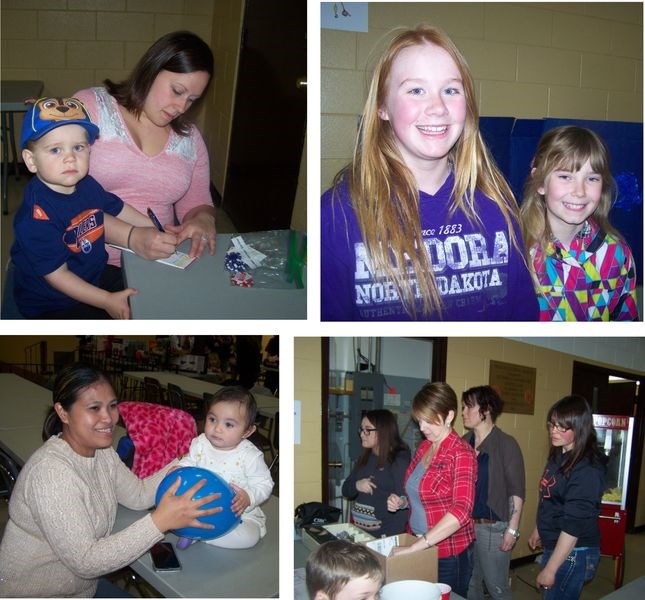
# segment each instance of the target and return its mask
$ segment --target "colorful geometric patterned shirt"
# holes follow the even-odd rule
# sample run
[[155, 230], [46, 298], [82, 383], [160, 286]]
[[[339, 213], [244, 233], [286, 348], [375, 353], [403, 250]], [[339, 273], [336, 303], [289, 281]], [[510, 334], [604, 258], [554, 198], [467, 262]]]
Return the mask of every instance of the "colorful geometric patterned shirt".
[[[437, 544], [439, 558], [458, 555], [466, 549], [474, 539], [474, 525], [471, 517], [474, 504], [477, 473], [477, 461], [475, 452], [471, 446], [457, 435], [452, 429], [447, 437], [442, 441], [432, 461], [421, 477], [418, 492], [426, 517], [428, 530], [432, 529], [446, 513], [452, 514], [459, 522], [460, 528], [447, 538]], [[432, 445], [431, 441], [425, 440], [419, 444], [415, 455], [406, 472], [405, 483], [409, 479], [415, 468]], [[410, 504], [410, 511], [414, 512], [414, 505]], [[412, 532], [408, 522], [408, 533]]]
[[530, 250], [540, 288], [538, 295], [541, 321], [597, 321], [638, 320], [638, 311], [636, 303], [636, 276], [633, 258], [629, 247], [625, 241], [600, 229], [593, 219], [588, 219], [572, 241], [569, 250], [558, 240], [552, 237], [543, 253], [538, 244]]

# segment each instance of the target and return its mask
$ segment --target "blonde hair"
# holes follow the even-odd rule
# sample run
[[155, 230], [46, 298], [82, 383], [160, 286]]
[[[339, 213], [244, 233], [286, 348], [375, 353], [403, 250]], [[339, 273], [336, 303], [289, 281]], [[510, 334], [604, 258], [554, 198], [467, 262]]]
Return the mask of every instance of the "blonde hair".
[[[465, 129], [447, 157], [454, 168], [455, 180], [449, 214], [462, 210], [469, 221], [481, 224], [475, 205], [475, 190], [478, 189], [496, 204], [504, 216], [513, 245], [521, 252], [513, 225], [520, 219], [512, 191], [496, 166], [483, 141], [478, 126], [479, 117], [471, 71], [465, 59], [453, 42], [441, 29], [422, 23], [413, 29], [404, 30], [393, 38], [376, 63], [357, 135], [353, 159], [334, 179], [334, 193], [342, 180], [346, 179], [352, 203], [374, 276], [383, 275], [394, 284], [405, 309], [412, 317], [416, 317], [415, 286], [408, 274], [415, 273], [417, 293], [422, 298], [422, 311], [426, 317], [436, 312], [441, 315], [442, 302], [428, 253], [425, 248], [419, 216], [419, 193], [416, 181], [399, 151], [391, 124], [378, 116], [378, 109], [384, 105], [392, 66], [400, 51], [408, 47], [432, 44], [445, 50], [454, 61], [461, 75], [466, 102]], [[411, 260], [411, 270], [407, 265], [406, 256]]]
[[[593, 218], [601, 229], [622, 239], [619, 233], [610, 224], [608, 215], [616, 196], [616, 185], [610, 170], [610, 159], [608, 149], [600, 137], [591, 130], [576, 126], [569, 125], [555, 128], [545, 133], [538, 144], [532, 164], [532, 172], [525, 183], [523, 201], [520, 208], [520, 222], [527, 256], [535, 245], [540, 246], [542, 256], [552, 234], [546, 214], [546, 202], [545, 195], [539, 193], [538, 188], [544, 186], [547, 176], [555, 170], [577, 172], [588, 159], [592, 170], [602, 176], [602, 190], [599, 204], [593, 214]], [[529, 261], [533, 270], [533, 261]]]

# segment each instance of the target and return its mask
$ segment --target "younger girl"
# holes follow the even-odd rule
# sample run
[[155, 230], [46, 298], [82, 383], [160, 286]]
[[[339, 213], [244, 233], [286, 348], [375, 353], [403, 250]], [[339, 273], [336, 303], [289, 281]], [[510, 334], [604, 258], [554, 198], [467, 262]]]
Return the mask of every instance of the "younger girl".
[[422, 319], [465, 320], [537, 320], [537, 302], [531, 293], [530, 276], [523, 257], [516, 204], [510, 189], [489, 154], [478, 131], [478, 115], [472, 75], [464, 58], [445, 32], [424, 24], [395, 36], [376, 64], [361, 120], [352, 162], [336, 176], [333, 187], [323, 195], [321, 221], [321, 303], [323, 320], [399, 320]]
[[396, 535], [405, 531], [409, 511], [403, 510], [391, 514], [387, 509], [387, 500], [390, 494], [402, 495], [404, 491], [403, 483], [406, 470], [410, 462], [410, 450], [400, 437], [396, 416], [389, 410], [380, 409], [367, 411], [362, 419], [359, 433], [363, 451], [354, 468], [342, 485], [342, 495], [354, 500], [352, 508], [352, 519], [354, 524], [376, 537]]
[[587, 401], [579, 396], [567, 396], [554, 404], [548, 412], [547, 425], [551, 444], [547, 464], [540, 482], [540, 497], [538, 506], [536, 526], [529, 538], [528, 543], [531, 548], [543, 546], [542, 569], [536, 579], [536, 586], [542, 590], [543, 600], [577, 600], [585, 583], [593, 578], [599, 561], [600, 532], [598, 526], [598, 518], [605, 481], [605, 468], [603, 457], [598, 452], [592, 414]]
[[635, 267], [629, 246], [609, 223], [608, 216], [615, 194], [615, 184], [610, 171], [608, 150], [602, 140], [591, 130], [575, 126], [564, 126], [548, 131], [539, 142], [521, 208], [522, 234], [531, 259], [540, 307], [540, 321], [585, 321], [637, 320]]
[[[227, 534], [205, 542], [219, 547], [239, 549], [253, 547], [266, 533], [266, 517], [259, 506], [269, 498], [273, 487], [273, 482], [262, 452], [247, 439], [255, 430], [257, 406], [253, 395], [241, 386], [226, 386], [215, 393], [208, 405], [203, 433], [192, 440], [188, 455], [181, 459], [179, 465], [205, 468], [223, 477], [231, 486], [235, 493], [231, 508], [242, 522]], [[181, 549], [187, 548], [193, 540], [181, 537], [176, 546]]]

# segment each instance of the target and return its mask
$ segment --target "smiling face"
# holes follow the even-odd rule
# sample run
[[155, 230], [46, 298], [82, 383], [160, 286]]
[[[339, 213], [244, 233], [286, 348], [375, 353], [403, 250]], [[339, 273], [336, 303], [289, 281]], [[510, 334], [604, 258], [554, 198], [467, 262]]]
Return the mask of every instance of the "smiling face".
[[70, 406], [69, 411], [65, 410], [60, 403], [56, 403], [54, 407], [63, 424], [62, 438], [68, 443], [77, 454], [86, 457], [93, 457], [97, 449], [107, 448], [111, 446], [114, 428], [119, 418], [116, 396], [111, 385], [103, 380], [89, 386], [80, 392], [76, 401]]
[[247, 419], [246, 410], [240, 402], [234, 401], [220, 401], [210, 407], [205, 421], [204, 432], [210, 443], [216, 448], [222, 450], [232, 450], [238, 446], [241, 441], [251, 435], [255, 430], [255, 424], [247, 429]]
[[74, 192], [78, 182], [88, 174], [89, 165], [90, 146], [85, 128], [77, 124], [68, 124], [57, 127], [37, 140], [31, 143], [31, 149], [25, 149], [22, 153], [23, 159], [29, 171], [36, 174], [41, 181], [51, 189], [59, 193], [70, 194]]
[[190, 73], [178, 73], [162, 70], [155, 79], [149, 91], [143, 106], [142, 112], [151, 122], [159, 127], [165, 127], [178, 116], [186, 112], [203, 93], [209, 81], [210, 77], [206, 71], [198, 71]]
[[388, 78], [385, 102], [379, 108], [379, 117], [390, 122], [400, 151], [406, 164], [414, 174], [431, 166], [447, 166], [448, 154], [463, 132], [466, 118], [467, 107], [461, 75], [456, 63], [447, 51], [437, 45], [425, 43], [402, 49], [395, 58]]
[[581, 230], [585, 222], [596, 210], [600, 202], [603, 188], [603, 177], [598, 173], [594, 172], [588, 158], [578, 171], [570, 171], [557, 169], [548, 174], [543, 185], [537, 189], [538, 193], [544, 195], [549, 224], [554, 235], [562, 242], [568, 246], [573, 237]]

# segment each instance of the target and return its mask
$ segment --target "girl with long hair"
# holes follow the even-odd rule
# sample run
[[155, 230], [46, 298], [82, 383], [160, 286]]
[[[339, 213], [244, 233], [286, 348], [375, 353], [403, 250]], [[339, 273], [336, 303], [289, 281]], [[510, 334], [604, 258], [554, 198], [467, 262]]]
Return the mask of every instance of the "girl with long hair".
[[441, 29], [424, 24], [397, 34], [377, 61], [361, 118], [352, 162], [337, 175], [332, 186], [322, 197], [321, 307], [323, 320], [537, 320], [537, 303], [530, 293], [530, 278], [523, 255], [517, 205], [511, 191], [484, 144], [478, 126], [478, 114], [472, 74], [464, 58], [450, 38]]
[[551, 442], [547, 464], [539, 484], [540, 494], [536, 525], [528, 541], [530, 548], [543, 547], [542, 568], [536, 579], [536, 586], [542, 591], [543, 600], [576, 600], [580, 595], [583, 585], [594, 577], [599, 560], [600, 552], [600, 535], [598, 523], [602, 495], [605, 487], [605, 462], [598, 449], [591, 410], [587, 402], [583, 397], [572, 395], [563, 398], [552, 406], [547, 415], [547, 427]]
[[636, 301], [636, 274], [631, 250], [618, 231], [611, 226], [608, 216], [616, 195], [616, 186], [610, 170], [609, 152], [601, 138], [591, 130], [575, 126], [563, 126], [548, 131], [539, 142], [525, 190], [520, 212], [522, 231], [540, 305], [540, 321], [587, 321], [638, 320], [638, 311]]
[[352, 522], [375, 537], [388, 536], [404, 532], [407, 520], [407, 509], [394, 513], [387, 511], [387, 498], [392, 494], [402, 495], [404, 493], [403, 482], [405, 473], [410, 461], [410, 450], [400, 437], [396, 416], [387, 409], [368, 410], [362, 418], [359, 433], [363, 450], [352, 471], [342, 485], [342, 495], [353, 500], [352, 509]]

